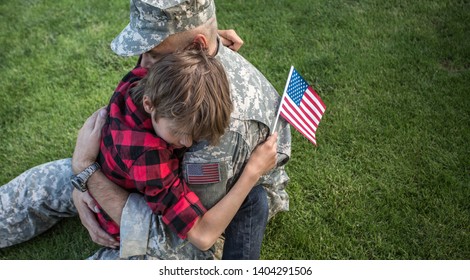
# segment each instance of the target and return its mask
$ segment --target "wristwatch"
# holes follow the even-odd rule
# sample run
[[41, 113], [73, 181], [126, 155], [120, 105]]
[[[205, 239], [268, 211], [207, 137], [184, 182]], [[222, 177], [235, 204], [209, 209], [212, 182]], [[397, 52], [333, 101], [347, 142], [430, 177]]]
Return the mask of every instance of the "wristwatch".
[[71, 176], [71, 184], [78, 190], [82, 192], [84, 192], [88, 190], [86, 183], [90, 176], [99, 169], [100, 169], [100, 165], [99, 164], [95, 162], [86, 168], [86, 169], [79, 173]]

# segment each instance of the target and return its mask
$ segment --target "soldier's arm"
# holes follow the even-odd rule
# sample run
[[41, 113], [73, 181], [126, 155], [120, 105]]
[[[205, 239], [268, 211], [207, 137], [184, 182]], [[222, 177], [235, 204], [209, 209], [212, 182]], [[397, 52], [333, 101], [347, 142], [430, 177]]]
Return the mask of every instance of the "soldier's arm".
[[94, 198], [110, 217], [119, 225], [121, 220], [122, 211], [129, 195], [127, 191], [120, 187], [115, 184], [111, 181], [101, 172], [95, 172], [90, 178], [87, 183], [89, 191]]
[[[74, 173], [80, 172], [95, 161], [99, 150], [99, 146], [101, 135], [101, 129], [105, 122], [107, 113], [105, 109], [100, 109], [87, 119], [79, 132], [73, 156], [72, 167]], [[96, 171], [89, 179], [87, 183], [90, 192], [102, 207], [110, 216], [115, 221], [119, 224], [121, 219], [122, 211], [129, 194], [106, 178], [102, 172]], [[79, 214], [82, 223], [87, 229], [93, 241], [101, 245], [109, 247], [114, 247], [120, 245], [99, 226], [93, 213], [95, 207], [94, 202], [88, 193], [81, 193], [75, 190], [72, 197]]]
[[[105, 122], [107, 113], [105, 109], [100, 109], [89, 118], [86, 121], [79, 131], [72, 159], [72, 168], [74, 173], [80, 172], [96, 161], [99, 150], [101, 135], [101, 130]], [[101, 172], [97, 171], [91, 176], [87, 182], [88, 188], [91, 194], [114, 221], [119, 224], [123, 208], [128, 197], [129, 193], [112, 182]]]
[[277, 132], [269, 137], [266, 142], [260, 145], [255, 149], [248, 162], [242, 174], [230, 191], [215, 205], [202, 216], [198, 219], [193, 227], [188, 233], [188, 240], [201, 250], [207, 250], [215, 243], [217, 239], [223, 232], [237, 212], [248, 194], [255, 185], [259, 178], [274, 167], [277, 161]]

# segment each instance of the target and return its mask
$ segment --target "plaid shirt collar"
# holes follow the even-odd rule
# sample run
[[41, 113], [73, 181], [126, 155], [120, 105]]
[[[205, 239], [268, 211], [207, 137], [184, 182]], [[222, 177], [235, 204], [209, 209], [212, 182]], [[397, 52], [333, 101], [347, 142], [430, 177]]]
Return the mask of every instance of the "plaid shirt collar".
[[118, 90], [120, 91], [125, 90], [124, 95], [125, 105], [124, 103], [125, 108], [123, 108], [126, 113], [125, 115], [130, 116], [127, 120], [128, 124], [138, 130], [142, 130], [149, 131], [155, 134], [151, 119], [147, 112], [143, 111], [142, 107], [136, 105], [133, 100], [130, 96], [130, 89], [137, 85], [140, 80], [147, 75], [148, 69], [141, 67], [136, 67], [130, 72], [128, 76], [124, 78], [123, 82], [127, 83], [127, 85], [124, 85], [125, 88]]

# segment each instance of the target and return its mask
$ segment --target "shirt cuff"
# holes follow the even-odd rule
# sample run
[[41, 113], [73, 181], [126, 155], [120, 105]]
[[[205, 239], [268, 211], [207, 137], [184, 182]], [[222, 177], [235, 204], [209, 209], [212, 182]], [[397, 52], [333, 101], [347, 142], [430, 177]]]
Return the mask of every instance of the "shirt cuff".
[[181, 197], [177, 203], [170, 208], [167, 209], [163, 215], [162, 219], [165, 224], [178, 235], [181, 239], [187, 239], [187, 234], [194, 224], [197, 218], [201, 217], [207, 210], [206, 210], [197, 196], [194, 192], [189, 192]]
[[121, 218], [120, 235], [120, 258], [127, 258], [132, 256], [145, 255], [147, 252], [147, 247], [149, 235], [150, 223], [152, 212], [147, 203], [142, 195], [134, 193], [131, 193], [128, 198], [123, 210]]

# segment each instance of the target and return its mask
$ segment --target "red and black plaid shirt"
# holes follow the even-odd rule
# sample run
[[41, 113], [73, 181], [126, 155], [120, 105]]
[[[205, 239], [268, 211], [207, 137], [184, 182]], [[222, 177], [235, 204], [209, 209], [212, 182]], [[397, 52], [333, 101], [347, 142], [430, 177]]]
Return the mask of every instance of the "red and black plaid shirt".
[[[195, 193], [191, 191], [184, 180], [180, 176], [180, 161], [172, 147], [155, 134], [150, 117], [136, 106], [130, 96], [129, 89], [147, 74], [147, 70], [138, 66], [126, 75], [119, 84], [110, 101], [108, 109], [109, 115], [106, 123], [102, 131], [102, 138], [100, 149], [99, 162], [105, 175], [113, 182], [131, 192], [139, 192], [143, 194], [150, 208], [156, 213], [162, 215], [163, 221], [182, 238], [186, 238], [187, 233], [192, 227], [197, 218], [204, 214], [206, 210]], [[102, 209], [97, 218], [104, 230], [118, 238], [119, 232], [119, 226], [109, 218], [109, 217]]]

